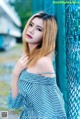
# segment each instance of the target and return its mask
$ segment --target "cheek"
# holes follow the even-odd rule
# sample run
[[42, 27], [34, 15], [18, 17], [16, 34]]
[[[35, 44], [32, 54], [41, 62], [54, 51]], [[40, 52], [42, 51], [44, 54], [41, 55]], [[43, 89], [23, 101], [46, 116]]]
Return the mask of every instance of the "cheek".
[[36, 41], [41, 41], [43, 36], [43, 33], [36, 33], [35, 36]]
[[29, 27], [26, 31], [26, 34], [29, 33], [30, 29]]

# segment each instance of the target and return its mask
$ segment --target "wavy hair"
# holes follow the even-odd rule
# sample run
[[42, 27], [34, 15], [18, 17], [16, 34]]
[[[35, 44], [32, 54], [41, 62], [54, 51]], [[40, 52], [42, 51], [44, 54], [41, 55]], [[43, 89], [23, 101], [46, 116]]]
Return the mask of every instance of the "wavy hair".
[[[56, 42], [57, 29], [58, 29], [56, 20], [54, 16], [48, 14], [43, 11], [42, 11], [40, 12], [39, 12], [35, 14], [31, 17], [30, 18], [25, 26], [24, 30], [23, 31], [22, 37], [23, 45], [23, 51], [29, 58], [29, 60], [27, 66], [28, 67], [32, 66], [36, 64], [39, 58], [40, 59], [42, 57], [47, 55], [51, 52], [53, 52], [54, 54]], [[30, 50], [28, 44], [25, 39], [26, 37], [26, 32], [29, 26], [29, 25], [34, 18], [35, 18], [37, 17], [43, 20], [43, 25], [44, 29], [43, 33], [43, 37], [41, 41], [30, 53]]]

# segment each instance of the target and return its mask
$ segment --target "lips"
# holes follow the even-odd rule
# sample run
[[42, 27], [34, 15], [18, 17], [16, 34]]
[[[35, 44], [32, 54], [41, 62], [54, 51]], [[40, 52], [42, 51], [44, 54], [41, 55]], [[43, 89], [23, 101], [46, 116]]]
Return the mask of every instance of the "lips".
[[33, 37], [28, 34], [26, 34], [28, 38], [32, 38]]

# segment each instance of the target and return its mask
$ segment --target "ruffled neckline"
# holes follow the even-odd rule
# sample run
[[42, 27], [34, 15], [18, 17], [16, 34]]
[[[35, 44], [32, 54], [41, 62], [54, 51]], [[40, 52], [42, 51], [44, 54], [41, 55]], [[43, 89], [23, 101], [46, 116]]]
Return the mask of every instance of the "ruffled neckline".
[[53, 79], [57, 76], [52, 77], [44, 76], [34, 73], [27, 71], [27, 69], [24, 69], [25, 72], [30, 74], [31, 75], [35, 76], [41, 78], [39, 77], [44, 78], [48, 78]]
[[37, 83], [42, 85], [46, 84], [44, 85], [52, 85], [56, 84], [56, 77], [50, 78], [52, 77], [47, 77], [37, 74], [30, 72], [28, 72], [25, 68], [21, 73], [19, 77], [19, 81], [23, 81], [33, 83]]

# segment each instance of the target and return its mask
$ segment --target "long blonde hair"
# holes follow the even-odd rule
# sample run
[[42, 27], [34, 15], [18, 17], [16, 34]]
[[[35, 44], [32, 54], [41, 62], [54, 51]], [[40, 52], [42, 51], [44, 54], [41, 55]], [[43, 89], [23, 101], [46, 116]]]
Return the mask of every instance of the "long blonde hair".
[[[22, 37], [23, 41], [23, 52], [29, 56], [29, 60], [27, 66], [28, 67], [35, 65], [38, 60], [39, 59], [44, 56], [48, 55], [49, 53], [53, 51], [53, 52], [55, 51], [56, 37], [57, 33], [57, 29], [58, 29], [56, 21], [54, 16], [48, 14], [43, 11], [42, 11], [40, 12], [39, 12], [35, 14], [30, 18], [25, 26], [24, 30], [23, 31]], [[43, 33], [43, 37], [41, 41], [37, 46], [38, 47], [36, 47], [30, 52], [28, 44], [25, 39], [26, 37], [26, 32], [29, 26], [29, 25], [31, 22], [35, 17], [37, 17], [41, 19], [43, 19], [44, 30]]]

